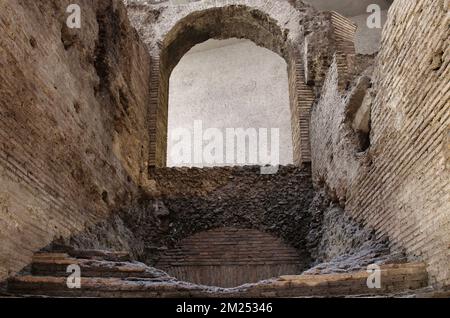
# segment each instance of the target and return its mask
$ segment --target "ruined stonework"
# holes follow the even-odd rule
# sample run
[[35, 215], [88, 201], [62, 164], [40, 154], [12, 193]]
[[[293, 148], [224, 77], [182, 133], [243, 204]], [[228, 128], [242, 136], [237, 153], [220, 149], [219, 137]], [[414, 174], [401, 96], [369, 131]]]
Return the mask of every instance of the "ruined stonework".
[[[356, 55], [353, 42], [356, 26], [338, 13], [317, 11], [301, 1], [225, 0], [197, 1], [188, 5], [153, 4], [130, 0], [76, 0], [83, 10], [82, 29], [68, 29], [66, 24], [68, 0], [0, 1], [0, 282], [9, 277], [13, 294], [144, 297], [196, 296], [289, 297], [315, 295], [355, 295], [365, 292], [366, 265], [380, 263], [389, 282], [379, 293], [399, 292], [429, 284], [439, 288], [450, 285], [450, 178], [449, 1], [395, 0], [390, 10], [378, 56]], [[222, 39], [231, 37], [246, 38], [281, 55], [288, 63], [295, 166], [281, 167], [275, 175], [262, 175], [259, 167], [228, 167], [204, 169], [164, 169], [166, 155], [168, 82], [172, 69], [191, 47], [210, 38]], [[208, 230], [224, 231], [228, 228], [263, 233], [299, 255], [299, 273], [239, 288], [223, 289], [183, 283], [152, 267], [164, 256], [180, 249], [185, 241]], [[75, 260], [91, 271], [86, 290], [67, 291], [60, 267]], [[41, 277], [27, 271], [35, 265], [48, 276]]]
[[[424, 259], [428, 264], [432, 283], [448, 284], [450, 275], [449, 245], [450, 241], [450, 171], [448, 167], [448, 135], [450, 124], [449, 56], [448, 1], [417, 1], [397, 0], [391, 7], [387, 24], [383, 32], [382, 47], [375, 64], [373, 72], [356, 79], [348, 91], [339, 90], [338, 80], [339, 74], [336, 61], [330, 68], [321, 98], [314, 107], [311, 120], [311, 130], [313, 177], [317, 186], [325, 186], [332, 199], [341, 203], [349, 214], [368, 225], [376, 228], [378, 233], [388, 235], [392, 245], [404, 248], [411, 259]], [[358, 137], [358, 129], [369, 135], [362, 147]]]
[[65, 11], [71, 1], [51, 0], [29, 1], [9, 0], [0, 2], [0, 112], [0, 280], [20, 269], [29, 262], [33, 253], [59, 236], [68, 236], [107, 216], [114, 207], [126, 204], [146, 177], [148, 149], [147, 107], [149, 100], [150, 59], [147, 50], [128, 21], [126, 10], [120, 1], [78, 1], [83, 11], [82, 29], [67, 29]]
[[[274, 1], [254, 0], [219, 0], [195, 1], [181, 5], [174, 5], [167, 1], [157, 4], [153, 4], [136, 0], [127, 0], [130, 19], [149, 48], [152, 59], [152, 102], [149, 116], [150, 132], [150, 166], [164, 167], [166, 163], [167, 140], [168, 88], [171, 72], [181, 58], [185, 54], [195, 45], [210, 39], [245, 38], [280, 55], [288, 63], [290, 103], [292, 119], [294, 163], [299, 164], [311, 161], [309, 131], [310, 108], [315, 98], [319, 93], [327, 69], [331, 61], [332, 53], [336, 52], [341, 59], [340, 67], [343, 75], [350, 71], [349, 64], [355, 54], [353, 39], [357, 27], [348, 20], [336, 13], [319, 13], [311, 6], [299, 1], [278, 0]], [[342, 76], [342, 84], [346, 85], [347, 77]]]
[[292, 166], [280, 168], [280, 173], [273, 175], [260, 175], [260, 167], [252, 167], [192, 168], [166, 168], [153, 170], [158, 191], [154, 197], [145, 196], [138, 200], [137, 204], [125, 209], [105, 222], [100, 223], [89, 231], [73, 237], [66, 243], [80, 248], [102, 248], [131, 251], [136, 258], [149, 264], [155, 264], [163, 251], [175, 246], [184, 239], [203, 231], [226, 227], [234, 227], [244, 229], [253, 229], [272, 234], [298, 250], [301, 257], [302, 268], [307, 268], [311, 261], [308, 250], [315, 242], [307, 242], [306, 238], [315, 223], [319, 228], [321, 215], [318, 211], [323, 211], [328, 203], [326, 199], [313, 201], [315, 194], [312, 186], [310, 169]]
[[[228, 298], [309, 297], [313, 296], [326, 297], [369, 297], [373, 296], [382, 297], [411, 297], [424, 295], [428, 297], [448, 297], [448, 292], [436, 291], [425, 287], [427, 283], [427, 275], [424, 263], [416, 263], [385, 265], [381, 266], [381, 279], [385, 282], [380, 289], [367, 289], [365, 282], [368, 274], [364, 271], [324, 275], [286, 275], [252, 284], [248, 284], [231, 288], [224, 288], [200, 285], [180, 281], [159, 270], [128, 259], [126, 254], [89, 250], [70, 250], [65, 253], [38, 253], [34, 256], [29, 273], [9, 280], [7, 292], [3, 295], [15, 297], [23, 295], [70, 297], [153, 298]], [[84, 273], [82, 289], [68, 289], [66, 285], [65, 269], [68, 264], [78, 264]]]
[[[198, 283], [212, 282], [224, 286], [239, 285], [245, 277], [250, 280], [279, 276], [282, 269], [284, 274], [304, 272], [315, 274], [356, 271], [365, 269], [369, 264], [384, 264], [404, 261], [402, 250], [390, 250], [386, 236], [378, 238], [373, 230], [365, 228], [344, 214], [343, 210], [329, 201], [323, 191], [315, 192], [312, 186], [310, 167], [281, 166], [278, 173], [273, 175], [260, 175], [260, 167], [250, 167], [192, 168], [164, 168], [153, 171], [159, 191], [154, 198], [142, 197], [137, 204], [116, 213], [108, 219], [67, 240], [60, 240], [45, 249], [52, 252], [68, 245], [80, 249], [100, 249], [126, 251], [135, 259], [168, 271], [177, 278], [191, 278]], [[202, 260], [217, 265], [217, 270], [228, 271], [227, 277], [215, 277], [212, 270], [202, 270], [199, 264], [191, 268], [182, 264], [190, 256], [214, 252], [206, 248], [200, 252], [194, 248], [187, 251], [183, 246], [192, 239], [210, 231], [223, 234], [230, 227], [238, 231], [255, 231], [267, 239], [272, 237], [272, 244], [282, 244], [297, 254], [297, 261], [289, 266], [283, 266], [281, 259], [271, 267], [252, 267], [251, 260], [246, 261], [247, 269], [227, 267], [225, 260], [221, 267], [211, 258]], [[254, 243], [250, 239], [242, 241], [242, 251], [246, 250]], [[178, 257], [174, 269], [168, 259], [172, 254]], [[205, 244], [214, 245], [205, 238], [199, 245]], [[229, 232], [228, 241], [232, 241], [234, 236]], [[232, 258], [237, 262], [245, 255]], [[271, 254], [277, 255], [273, 248]]]

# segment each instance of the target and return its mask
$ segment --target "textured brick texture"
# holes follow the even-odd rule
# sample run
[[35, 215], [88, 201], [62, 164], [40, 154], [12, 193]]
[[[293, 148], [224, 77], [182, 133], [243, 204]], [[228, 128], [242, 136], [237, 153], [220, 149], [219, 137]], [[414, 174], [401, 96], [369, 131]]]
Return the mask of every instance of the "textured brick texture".
[[[156, 215], [160, 223], [158, 229], [144, 227], [140, 224], [135, 224], [133, 232], [139, 233], [146, 242], [146, 246], [171, 247], [175, 246], [183, 239], [202, 231], [224, 227], [235, 227], [245, 229], [253, 229], [272, 234], [297, 249], [302, 258], [303, 266], [308, 266], [310, 261], [309, 251], [310, 245], [307, 240], [307, 236], [310, 231], [319, 230], [321, 214], [314, 211], [323, 211], [326, 200], [314, 200], [315, 194], [312, 185], [310, 167], [302, 167], [289, 166], [281, 167], [278, 174], [261, 176], [259, 167], [249, 167], [193, 168], [165, 168], [152, 171], [159, 191], [157, 198], [161, 201], [155, 206], [143, 208], [149, 212], [141, 213], [147, 217], [141, 218], [144, 225], [150, 219], [149, 215]], [[157, 250], [148, 249], [144, 255], [147, 262], [152, 264], [152, 259], [158, 255]]]
[[[289, 62], [294, 137], [297, 163], [312, 161], [312, 177], [317, 187], [324, 187], [332, 200], [341, 205], [354, 218], [377, 230], [377, 237], [389, 236], [392, 249], [404, 249], [411, 260], [419, 259], [426, 262], [431, 283], [450, 284], [450, 120], [448, 0], [396, 0], [383, 33], [382, 48], [373, 67], [356, 76], [372, 58], [355, 56], [351, 41], [355, 26], [334, 13], [319, 14], [299, 1], [270, 2], [254, 0], [249, 8], [242, 0], [206, 2], [206, 8], [199, 1], [183, 9], [158, 5], [130, 5], [130, 15], [142, 38], [142, 42], [128, 21], [126, 9], [120, 0], [91, 1], [80, 0], [83, 10], [82, 30], [69, 30], [64, 25], [68, 0], [37, 1], [11, 0], [0, 3], [0, 105], [0, 279], [18, 270], [30, 261], [34, 252], [60, 236], [67, 237], [107, 218], [110, 211], [129, 202], [140, 186], [152, 186], [154, 196], [145, 201], [145, 205], [158, 204], [151, 209], [131, 208], [140, 212], [126, 214], [128, 224], [116, 214], [115, 220], [140, 243], [145, 257], [153, 258], [155, 245], [169, 245], [200, 231], [222, 226], [247, 227], [275, 234], [309, 257], [308, 235], [314, 220], [322, 202], [315, 206], [310, 169], [288, 167], [273, 176], [262, 176], [251, 170], [216, 170], [213, 182], [208, 171], [150, 170], [151, 182], [147, 180], [147, 165], [164, 165], [167, 127], [167, 85], [171, 70], [185, 52], [195, 44], [210, 38], [245, 37], [280, 54]], [[212, 27], [219, 20], [221, 28]]]
[[[224, 298], [308, 297], [315, 296], [321, 297], [340, 296], [375, 296], [388, 297], [421, 295], [423, 287], [427, 285], [427, 275], [425, 265], [421, 263], [408, 263], [384, 265], [380, 267], [381, 281], [381, 289], [371, 289], [366, 285], [369, 274], [365, 271], [356, 271], [351, 273], [320, 275], [287, 275], [253, 284], [248, 284], [232, 288], [209, 287], [180, 281], [169, 276], [165, 273], [137, 262], [119, 261], [110, 259], [113, 253], [106, 255], [101, 251], [78, 251], [78, 255], [62, 253], [39, 253], [34, 257], [30, 273], [23, 273], [8, 280], [6, 296], [36, 295], [45, 296], [74, 297], [98, 297], [169, 298], [177, 297], [194, 298]], [[85, 275], [81, 278], [81, 289], [68, 289], [66, 274], [64, 270], [67, 264], [78, 264]], [[448, 295], [448, 291], [443, 293], [433, 294], [433, 290], [428, 290], [429, 297]]]
[[[282, 272], [298, 274], [306, 270], [310, 273], [331, 273], [364, 270], [370, 263], [384, 264], [404, 261], [404, 254], [390, 251], [385, 237], [377, 238], [373, 230], [365, 228], [353, 220], [339, 207], [330, 203], [322, 191], [313, 191], [309, 167], [282, 166], [276, 175], [261, 175], [259, 167], [179, 168], [156, 169], [152, 171], [159, 190], [155, 197], [143, 196], [137, 204], [127, 208], [66, 241], [59, 241], [46, 248], [47, 251], [61, 251], [60, 246], [72, 246], [78, 249], [103, 249], [128, 251], [133, 258], [151, 265], [163, 266], [167, 262], [159, 263], [166, 252], [184, 259], [184, 253], [205, 255], [203, 268], [182, 266], [169, 273], [187, 280], [229, 285], [244, 281], [245, 277], [250, 281], [277, 276]], [[236, 229], [232, 231], [219, 231], [218, 235], [225, 239], [237, 249], [241, 242], [243, 251], [253, 239], [250, 235], [237, 244], [234, 231], [252, 232], [282, 243], [297, 252], [297, 268], [285, 264], [278, 258], [279, 264], [253, 266], [252, 260], [247, 257], [237, 261], [241, 266], [228, 266], [223, 258], [224, 266], [205, 266], [207, 262], [217, 261], [211, 250], [216, 240], [221, 245], [221, 240], [208, 237], [207, 231], [230, 227]], [[191, 252], [181, 246], [193, 236], [197, 244]], [[214, 267], [225, 275], [213, 274]], [[253, 268], [255, 270], [245, 270], [244, 263]], [[206, 249], [200, 252], [200, 246]]]
[[376, 62], [372, 79], [373, 88], [368, 90], [360, 105], [368, 103], [371, 107], [370, 147], [366, 150], [358, 148], [356, 136], [348, 121], [348, 110], [354, 108], [355, 97], [361, 78], [357, 80], [349, 91], [342, 92], [339, 83], [338, 57], [329, 71], [322, 98], [313, 110], [311, 130], [313, 177], [317, 185], [325, 185], [333, 198], [345, 205], [347, 213], [377, 229], [379, 234], [386, 234], [390, 237], [393, 247], [400, 246], [405, 249], [411, 259], [419, 258], [427, 262], [431, 283], [450, 284], [450, 172], [448, 168], [448, 137], [450, 124], [449, 65], [450, 58], [448, 1], [420, 1], [398, 0], [391, 7], [388, 21], [383, 32], [382, 47]]
[[[154, 265], [165, 250], [177, 246], [179, 242], [197, 233], [217, 228], [228, 227], [257, 230], [268, 233], [282, 240], [287, 244], [297, 249], [302, 256], [301, 260], [306, 268], [310, 262], [309, 249], [320, 244], [317, 238], [320, 232], [324, 211], [330, 202], [320, 194], [316, 194], [312, 186], [310, 167], [282, 166], [278, 174], [272, 175], [261, 175], [259, 166], [246, 167], [188, 168], [159, 168], [151, 171], [158, 191], [150, 195], [144, 193], [130, 205], [124, 207], [101, 222], [87, 228], [82, 232], [66, 240], [57, 240], [55, 244], [69, 245], [82, 249], [101, 249], [126, 250], [136, 259]], [[310, 233], [311, 239], [307, 240]]]
[[66, 26], [66, 7], [73, 2], [60, 0], [32, 1], [9, 0], [0, 2], [0, 243], [0, 279], [18, 270], [29, 262], [33, 253], [59, 236], [68, 236], [105, 217], [115, 206], [127, 202], [140, 183], [147, 164], [148, 132], [146, 125], [146, 106], [150, 99], [148, 84], [150, 73], [149, 56], [146, 48], [140, 41], [136, 32], [129, 24], [125, 8], [120, 1], [77, 1], [82, 9], [82, 29], [69, 30]]
[[177, 247], [166, 252], [157, 263], [157, 267], [165, 271], [170, 275], [182, 281], [211, 286], [232, 287], [242, 285], [246, 283], [255, 283], [261, 280], [282, 275], [297, 274], [301, 271], [302, 263], [297, 250], [284, 244], [281, 240], [268, 234], [254, 230], [226, 228], [212, 230], [198, 233], [182, 241]]

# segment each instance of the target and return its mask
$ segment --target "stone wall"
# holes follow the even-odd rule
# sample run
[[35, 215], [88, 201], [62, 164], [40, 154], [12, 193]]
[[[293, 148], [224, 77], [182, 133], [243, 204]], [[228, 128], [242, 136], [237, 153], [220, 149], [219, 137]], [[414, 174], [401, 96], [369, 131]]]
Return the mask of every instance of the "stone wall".
[[[167, 84], [171, 69], [191, 46], [208, 38], [247, 37], [285, 57], [289, 65], [294, 137], [304, 140], [296, 144], [298, 162], [312, 160], [312, 177], [317, 187], [321, 187], [355, 219], [377, 230], [377, 239], [388, 235], [392, 250], [405, 249], [410, 259], [419, 258], [427, 263], [431, 283], [450, 284], [450, 184], [450, 142], [448, 1], [396, 0], [392, 6], [382, 39], [382, 46], [373, 73], [370, 68], [357, 78], [352, 78], [363, 66], [361, 56], [356, 56], [352, 42], [355, 26], [337, 14], [320, 14], [298, 1], [280, 1], [280, 8], [261, 0], [255, 0], [253, 7], [245, 7], [242, 0], [233, 0], [234, 6], [203, 7], [196, 3], [184, 11], [176, 8], [135, 6], [130, 13], [150, 48], [145, 46], [129, 23], [121, 0], [93, 1], [79, 0], [83, 16], [81, 30], [69, 30], [65, 25], [67, 0], [28, 1], [12, 0], [0, 3], [0, 83], [0, 242], [0, 279], [18, 270], [29, 262], [33, 253], [58, 237], [67, 237], [86, 228], [92, 229], [72, 239], [80, 244], [114, 244], [132, 249], [143, 259], [152, 261], [159, 251], [197, 232], [226, 225], [261, 230], [275, 235], [299, 250], [307, 266], [312, 260], [311, 251], [324, 241], [309, 239], [310, 233], [321, 235], [325, 199], [316, 201], [309, 167], [282, 167], [277, 175], [259, 175], [259, 167], [204, 170], [149, 170], [159, 191], [108, 219], [109, 213], [130, 202], [140, 186], [147, 186], [147, 166], [155, 163], [155, 141], [150, 138], [158, 130], [163, 133], [159, 143], [162, 158], [165, 151], [167, 108], [159, 109], [162, 119], [156, 124], [156, 112], [167, 100]], [[242, 21], [251, 18], [256, 29], [243, 22], [238, 28], [226, 18], [238, 14]], [[152, 57], [155, 62], [151, 65], [148, 49], [154, 53], [160, 44], [165, 49]], [[310, 107], [319, 92], [322, 96], [313, 109], [310, 126]], [[225, 28], [215, 28], [212, 17], [220, 18]], [[192, 33], [188, 26], [194, 21], [198, 30]], [[114, 229], [126, 234], [111, 238]], [[103, 234], [94, 232], [105, 224]]]
[[[427, 275], [425, 263], [388, 264], [380, 266], [381, 282], [380, 288], [369, 288], [367, 281], [372, 278], [366, 269], [350, 273], [315, 275], [285, 275], [275, 278], [231, 288], [198, 285], [177, 280], [161, 271], [138, 262], [129, 262], [123, 253], [106, 253], [99, 251], [79, 251], [73, 250], [66, 253], [37, 253], [33, 259], [30, 272], [9, 279], [5, 292], [0, 291], [0, 295], [11, 297], [35, 296], [40, 297], [78, 297], [111, 298], [247, 298], [267, 298], [282, 297], [286, 298], [307, 297], [439, 297], [448, 297], [449, 291], [438, 291], [431, 288], [424, 288], [427, 284]], [[66, 268], [67, 264], [78, 264], [83, 274], [82, 288], [67, 288]]]
[[311, 264], [310, 249], [314, 249], [320, 242], [312, 233], [320, 233], [323, 215], [329, 201], [321, 195], [315, 193], [312, 185], [310, 167], [281, 166], [278, 174], [270, 175], [261, 175], [259, 166], [240, 167], [191, 168], [164, 168], [151, 171], [158, 190], [152, 197], [144, 195], [134, 204], [124, 208], [106, 220], [67, 240], [62, 240], [55, 243], [83, 249], [98, 249], [127, 250], [135, 259], [154, 265], [166, 250], [175, 247], [183, 240], [197, 233], [213, 229], [227, 227], [257, 230], [271, 234], [298, 250], [303, 270]]
[[146, 47], [140, 41], [136, 32], [129, 24], [126, 11], [121, 1], [115, 0], [95, 1], [79, 0], [82, 16], [81, 29], [68, 29], [66, 9], [72, 1], [50, 0], [33, 1], [11, 0], [0, 3], [0, 202], [0, 279], [20, 269], [30, 261], [33, 252], [46, 245], [56, 237], [72, 235], [101, 218], [119, 205], [128, 202], [147, 172], [148, 132], [146, 120], [146, 106], [149, 102], [149, 57]]
[[[338, 86], [339, 71], [336, 63], [330, 70], [322, 98], [314, 107], [311, 128], [313, 156], [313, 177], [317, 186], [325, 186], [333, 199], [340, 202], [352, 216], [377, 229], [379, 235], [389, 235], [393, 247], [403, 247], [411, 259], [418, 258], [427, 261], [431, 283], [446, 284], [450, 282], [450, 257], [449, 248], [450, 238], [449, 137], [450, 118], [449, 97], [449, 57], [450, 51], [448, 28], [448, 1], [420, 1], [398, 0], [391, 7], [388, 20], [383, 32], [382, 45], [375, 67], [372, 83], [370, 85], [370, 72], [356, 80], [348, 91], [341, 91]], [[358, 131], [368, 130], [370, 139], [363, 148], [358, 140]], [[365, 116], [369, 126], [362, 124]]]
[[[230, 39], [220, 41], [210, 40], [196, 46], [183, 57], [171, 76], [169, 91], [169, 119], [168, 166], [173, 166], [170, 158], [172, 141], [169, 134], [175, 127], [183, 127], [191, 129], [194, 120], [202, 120], [205, 126], [218, 128], [229, 127], [281, 127], [280, 150], [281, 164], [292, 164], [291, 146], [292, 142], [292, 130], [289, 124], [280, 125], [283, 118], [283, 123], [289, 116], [288, 99], [286, 85], [285, 63], [276, 63], [269, 53], [243, 40]], [[368, 13], [348, 18], [358, 26], [354, 38], [356, 53], [363, 54], [372, 54], [378, 52], [380, 47], [382, 28], [368, 28], [367, 23]], [[353, 12], [364, 13], [369, 3], [361, 4], [361, 0], [355, 0], [344, 4], [334, 1], [323, 2], [319, 8], [330, 10], [334, 7], [346, 6], [345, 13]], [[382, 26], [387, 21], [387, 11], [382, 11]], [[291, 65], [289, 73], [293, 78], [297, 73]], [[291, 86], [297, 86], [295, 79], [290, 78]], [[296, 128], [294, 139], [298, 139], [299, 132]], [[352, 4], [358, 8], [352, 9], [348, 8]], [[306, 96], [302, 95], [300, 100], [304, 100]], [[300, 152], [300, 148], [295, 150], [296, 154]], [[310, 3], [315, 6], [316, 1]], [[292, 126], [298, 125], [294, 121]]]

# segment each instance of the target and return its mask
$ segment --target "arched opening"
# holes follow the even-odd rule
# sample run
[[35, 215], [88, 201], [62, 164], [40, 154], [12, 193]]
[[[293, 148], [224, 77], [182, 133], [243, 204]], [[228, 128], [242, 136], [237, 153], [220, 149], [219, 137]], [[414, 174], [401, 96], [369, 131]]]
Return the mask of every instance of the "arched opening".
[[[276, 162], [285, 165], [293, 163], [291, 117], [289, 106], [289, 95], [287, 65], [285, 60], [271, 51], [255, 45], [252, 41], [241, 39], [210, 40], [195, 46], [182, 58], [170, 77], [169, 93], [167, 166], [193, 166], [202, 167], [213, 166], [267, 164]], [[201, 141], [201, 147], [194, 148], [194, 143]]]
[[[150, 150], [149, 163], [151, 167], [166, 167], [168, 152], [169, 108], [171, 76], [176, 76], [176, 67], [192, 48], [209, 40], [249, 40], [256, 49], [269, 51], [283, 61], [287, 79], [285, 89], [288, 93], [288, 99], [293, 163], [299, 165], [310, 161], [309, 130], [310, 107], [314, 99], [313, 87], [306, 85], [304, 66], [303, 30], [297, 30], [291, 34], [286, 26], [265, 13], [265, 8], [261, 10], [242, 5], [231, 5], [194, 11], [180, 18], [173, 26], [152, 30], [159, 39], [151, 49], [154, 60], [152, 75], [152, 87], [158, 87], [158, 91], [153, 92], [152, 104], [150, 108]], [[250, 229], [276, 234], [282, 241], [289, 244], [300, 257], [293, 257], [293, 267], [290, 269], [274, 264], [275, 269], [264, 268], [262, 274], [253, 279], [238, 269], [233, 274], [246, 277], [241, 281], [237, 279], [232, 283], [224, 281], [224, 285], [233, 285], [289, 273], [295, 273], [307, 267], [311, 260], [307, 245], [306, 232], [300, 229], [311, 222], [309, 216], [295, 222], [286, 215], [294, 212], [290, 209], [281, 208], [280, 211], [285, 217], [276, 212], [272, 205], [285, 205], [279, 197], [275, 200], [272, 196], [283, 188], [267, 181], [270, 176], [261, 176], [260, 169], [233, 167], [213, 169], [150, 169], [151, 177], [158, 184], [158, 174], [167, 174], [174, 178], [175, 183], [183, 183], [182, 188], [199, 190], [198, 186], [208, 185], [214, 187], [216, 180], [205, 174], [204, 183], [201, 176], [206, 170], [219, 175], [219, 184], [223, 180], [251, 181], [240, 187], [249, 189], [241, 193], [249, 193], [256, 188], [255, 183], [260, 181], [263, 185], [259, 189], [263, 195], [256, 194], [252, 197], [259, 198], [255, 204], [246, 204], [236, 207], [231, 204], [241, 201], [233, 198], [234, 194], [225, 191], [231, 186], [208, 189], [195, 199], [195, 210], [184, 192], [180, 197], [171, 192], [170, 198], [163, 199], [168, 212], [164, 221], [168, 225], [166, 237], [167, 243], [166, 248], [200, 231], [227, 226]], [[291, 169], [294, 173], [289, 175], [297, 181], [288, 184], [300, 186], [293, 191], [283, 191], [283, 195], [302, 192], [301, 200], [293, 209], [308, 210], [312, 197], [312, 187], [309, 166], [302, 167], [281, 167], [281, 172], [273, 178], [287, 176], [282, 172]], [[189, 281], [198, 281], [175, 271], [173, 275]], [[159, 18], [165, 23], [172, 25], [173, 20], [166, 18]], [[280, 226], [273, 227], [273, 217]], [[273, 187], [271, 191], [264, 191], [265, 186]], [[163, 198], [163, 187], [157, 186]], [[203, 213], [203, 205], [211, 214]], [[211, 281], [200, 281], [206, 284], [216, 284]], [[165, 178], [164, 185], [170, 184], [169, 179]], [[191, 170], [200, 174], [192, 177]], [[206, 276], [214, 275], [214, 268]], [[189, 186], [192, 181], [198, 185]], [[301, 20], [296, 20], [298, 28]]]
[[167, 161], [168, 123], [169, 83], [172, 72], [183, 56], [194, 46], [210, 39], [220, 40], [233, 38], [240, 39], [247, 39], [262, 47], [272, 51], [282, 57], [288, 65], [289, 99], [291, 116], [292, 139], [294, 163], [299, 164], [309, 161], [309, 138], [308, 134], [309, 114], [313, 94], [311, 88], [306, 85], [304, 79], [304, 72], [298, 47], [293, 47], [288, 40], [287, 34], [277, 25], [276, 21], [262, 11], [241, 5], [231, 5], [218, 8], [211, 8], [191, 13], [177, 22], [173, 28], [166, 34], [162, 43], [158, 43], [159, 58], [154, 61], [152, 81], [154, 87], [158, 87], [158, 91], [153, 93], [153, 98], [149, 116], [150, 124], [150, 145], [149, 166], [164, 167]]

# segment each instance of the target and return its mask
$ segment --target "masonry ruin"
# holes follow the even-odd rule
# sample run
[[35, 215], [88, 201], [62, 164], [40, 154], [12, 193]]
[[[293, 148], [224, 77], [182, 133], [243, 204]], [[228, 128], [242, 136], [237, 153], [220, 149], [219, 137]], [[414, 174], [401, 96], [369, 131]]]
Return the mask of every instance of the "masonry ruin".
[[[389, 8], [379, 50], [366, 54], [355, 46], [358, 29], [354, 21], [335, 11], [319, 11], [312, 1], [219, 0], [187, 1], [183, 4], [130, 0], [47, 0], [33, 1], [9, 0], [0, 2], [0, 112], [0, 293], [5, 296], [28, 295], [99, 297], [272, 297], [447, 294], [450, 283], [450, 208], [449, 1], [395, 0]], [[182, 57], [197, 44], [213, 39], [230, 39], [246, 39], [279, 55], [287, 65], [294, 165], [279, 166], [274, 174], [262, 174], [259, 166], [191, 168], [185, 167], [167, 168], [169, 78]], [[82, 28], [67, 27], [67, 6], [76, 2], [82, 11]], [[367, 267], [375, 264], [381, 270], [382, 288], [370, 290], [366, 285]], [[81, 268], [82, 288], [66, 288], [67, 267], [74, 264]]]

